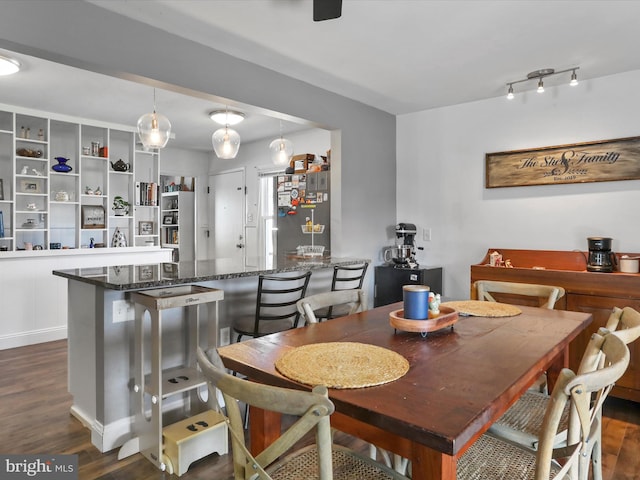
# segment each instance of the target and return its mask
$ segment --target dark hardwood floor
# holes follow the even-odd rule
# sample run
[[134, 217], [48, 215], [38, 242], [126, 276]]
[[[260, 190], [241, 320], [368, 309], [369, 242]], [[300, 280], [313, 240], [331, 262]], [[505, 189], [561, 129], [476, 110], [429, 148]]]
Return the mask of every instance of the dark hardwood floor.
[[[67, 392], [67, 365], [66, 340], [0, 351], [0, 370], [2, 374], [0, 386], [0, 454], [77, 454], [79, 459], [79, 478], [89, 480], [97, 479], [114, 480], [155, 480], [176, 477], [159, 471], [139, 454], [130, 457], [121, 461], [117, 461], [117, 450], [102, 454], [91, 444], [89, 431], [69, 413], [72, 398]], [[605, 404], [603, 424], [603, 448], [604, 480], [640, 480], [640, 405], [610, 397]], [[180, 478], [185, 480], [200, 479], [219, 480], [230, 478], [232, 473], [229, 457], [213, 454], [193, 464], [187, 473]], [[343, 435], [338, 441], [362, 450], [366, 446], [360, 441]]]

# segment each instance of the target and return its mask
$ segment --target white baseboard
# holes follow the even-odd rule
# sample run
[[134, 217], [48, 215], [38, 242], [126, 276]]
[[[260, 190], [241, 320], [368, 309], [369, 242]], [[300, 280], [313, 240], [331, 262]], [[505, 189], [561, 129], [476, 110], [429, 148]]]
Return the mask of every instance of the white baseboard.
[[[75, 417], [87, 428], [91, 431], [91, 440], [93, 445], [102, 453], [118, 448], [125, 444], [134, 435], [135, 416], [130, 416], [119, 419], [106, 425], [104, 425], [91, 415], [77, 407], [76, 405], [72, 405], [69, 412]], [[181, 410], [185, 408], [185, 401], [180, 398], [175, 398], [175, 400], [164, 403], [165, 413], [175, 409]], [[147, 411], [146, 416], [151, 417], [151, 411]]]
[[80, 421], [86, 428], [90, 429], [92, 444], [102, 453], [110, 451], [123, 445], [132, 435], [132, 427], [134, 423], [134, 417], [132, 416], [120, 419], [107, 425], [104, 425], [91, 416], [74, 405], [70, 409], [70, 413]]
[[30, 345], [48, 342], [67, 338], [67, 325], [29, 331], [12, 334], [8, 334], [0, 336], [0, 350], [2, 350]]

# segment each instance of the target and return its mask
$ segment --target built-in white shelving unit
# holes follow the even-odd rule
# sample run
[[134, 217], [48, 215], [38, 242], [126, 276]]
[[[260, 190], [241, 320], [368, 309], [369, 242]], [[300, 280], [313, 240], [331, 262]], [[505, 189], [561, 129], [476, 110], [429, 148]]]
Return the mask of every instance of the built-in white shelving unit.
[[195, 194], [191, 191], [176, 191], [171, 192], [162, 193], [161, 198], [161, 219], [162, 223], [160, 232], [161, 238], [161, 246], [175, 249], [179, 252], [173, 257], [180, 260], [195, 260]]
[[[108, 124], [0, 104], [0, 208], [2, 223], [0, 227], [0, 256], [5, 251], [73, 249], [96, 247], [111, 247], [115, 233], [120, 232], [126, 241], [126, 246], [160, 246], [159, 155], [158, 151], [146, 151], [136, 141], [135, 127]], [[112, 207], [114, 196], [120, 196], [131, 205], [125, 215], [117, 215]], [[56, 157], [64, 158], [70, 170], [64, 172], [56, 171], [53, 167], [60, 164]], [[147, 188], [148, 200], [141, 202], [138, 188], [142, 183]]]

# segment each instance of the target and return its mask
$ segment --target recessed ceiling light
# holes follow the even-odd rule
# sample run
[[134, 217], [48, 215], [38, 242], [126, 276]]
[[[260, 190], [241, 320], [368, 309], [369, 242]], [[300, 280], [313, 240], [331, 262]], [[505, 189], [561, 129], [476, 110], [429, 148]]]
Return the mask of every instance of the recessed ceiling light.
[[8, 75], [16, 73], [20, 70], [20, 63], [16, 60], [12, 59], [12, 58], [0, 55], [0, 76]]
[[235, 125], [243, 121], [245, 117], [244, 113], [236, 111], [228, 110], [217, 110], [209, 113], [209, 117], [215, 122], [221, 125]]

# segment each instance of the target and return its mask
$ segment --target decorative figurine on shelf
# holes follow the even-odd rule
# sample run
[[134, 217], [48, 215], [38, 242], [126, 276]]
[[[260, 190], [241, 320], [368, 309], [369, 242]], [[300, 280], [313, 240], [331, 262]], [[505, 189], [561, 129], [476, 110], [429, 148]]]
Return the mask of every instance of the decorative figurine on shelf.
[[44, 133], [43, 129], [39, 129], [38, 134], [38, 140], [43, 141], [44, 141]]
[[43, 176], [43, 172], [40, 171], [34, 168], [32, 168], [32, 171], [33, 175], [38, 176]]
[[442, 295], [431, 292], [429, 293], [428, 302], [428, 307], [430, 312], [434, 314], [439, 314], [440, 312], [439, 308], [441, 301], [441, 296]]
[[93, 190], [88, 186], [85, 187], [85, 192], [83, 192], [87, 195], [93, 195]]
[[28, 165], [27, 167], [26, 165], [22, 167], [20, 174], [23, 175], [27, 175], [28, 173]]
[[102, 195], [102, 192], [100, 186], [98, 186], [94, 191], [94, 195]]
[[113, 235], [112, 240], [111, 246], [114, 247], [127, 247], [127, 243], [126, 238], [123, 232], [120, 231], [119, 228], [116, 228]]
[[90, 241], [89, 248], [93, 248], [95, 247], [94, 238], [92, 237], [91, 236]]

